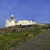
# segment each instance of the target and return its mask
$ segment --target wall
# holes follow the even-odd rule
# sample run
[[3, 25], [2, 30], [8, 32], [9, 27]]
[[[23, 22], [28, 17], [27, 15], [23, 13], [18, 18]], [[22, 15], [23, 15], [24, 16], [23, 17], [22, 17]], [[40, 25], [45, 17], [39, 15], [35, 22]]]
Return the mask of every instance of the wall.
[[26, 20], [21, 20], [17, 22], [17, 25], [28, 25], [37, 24], [35, 22]]

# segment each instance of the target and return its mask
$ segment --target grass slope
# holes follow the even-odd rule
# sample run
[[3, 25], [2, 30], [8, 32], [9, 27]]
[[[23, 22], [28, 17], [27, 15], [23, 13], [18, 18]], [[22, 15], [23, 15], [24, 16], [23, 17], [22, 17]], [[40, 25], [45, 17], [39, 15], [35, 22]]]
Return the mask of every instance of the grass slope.
[[8, 31], [11, 29], [5, 31], [5, 33], [4, 34], [0, 34], [0, 50], [10, 50], [14, 47], [20, 45], [25, 42], [30, 40], [31, 39], [35, 37], [39, 34], [40, 34], [48, 29], [48, 27], [46, 26], [33, 25], [32, 27], [24, 28], [17, 28], [16, 26], [17, 30], [13, 30], [12, 32], [12, 29], [9, 33]]
[[21, 45], [17, 47], [16, 47], [13, 49], [11, 50], [50, 50], [50, 30], [47, 31], [42, 34], [40, 34], [33, 39], [30, 39], [32, 40], [25, 42], [27, 43], [24, 43]]

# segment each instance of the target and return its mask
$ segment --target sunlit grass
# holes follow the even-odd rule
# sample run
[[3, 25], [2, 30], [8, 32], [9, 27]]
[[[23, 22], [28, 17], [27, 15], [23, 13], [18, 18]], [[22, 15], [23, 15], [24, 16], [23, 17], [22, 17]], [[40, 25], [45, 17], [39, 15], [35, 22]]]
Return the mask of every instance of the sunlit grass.
[[[45, 30], [47, 30], [47, 27], [43, 27], [43, 26], [36, 26], [36, 25], [32, 26], [32, 28], [25, 28], [23, 30], [20, 31], [17, 31], [17, 32], [10, 32], [10, 33], [7, 32], [7, 33], [6, 33], [2, 35], [2, 34], [0, 35], [0, 49], [3, 50], [3, 49], [9, 49], [18, 45], [22, 44], [24, 42], [28, 41], [29, 39], [34, 38], [36, 36], [41, 33], [44, 32]], [[43, 29], [44, 31], [41, 31]], [[30, 34], [30, 36], [28, 36]], [[31, 35], [31, 34], [33, 34]]]

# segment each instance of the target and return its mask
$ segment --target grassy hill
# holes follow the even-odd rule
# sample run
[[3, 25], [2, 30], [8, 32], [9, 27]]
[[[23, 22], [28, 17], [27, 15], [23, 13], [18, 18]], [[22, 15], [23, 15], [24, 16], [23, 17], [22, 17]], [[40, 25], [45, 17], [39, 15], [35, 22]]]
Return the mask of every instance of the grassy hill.
[[30, 40], [30, 39], [34, 38], [39, 34], [41, 34], [48, 29], [48, 26], [35, 25], [30, 26], [32, 27], [26, 27], [28, 26], [25, 27], [17, 26], [5, 28], [0, 28], [0, 50], [10, 50], [14, 47], [20, 45], [25, 42]]
[[50, 30], [45, 31], [43, 34], [41, 34], [37, 35], [36, 37], [24, 43], [23, 44], [16, 47], [11, 50], [50, 50]]

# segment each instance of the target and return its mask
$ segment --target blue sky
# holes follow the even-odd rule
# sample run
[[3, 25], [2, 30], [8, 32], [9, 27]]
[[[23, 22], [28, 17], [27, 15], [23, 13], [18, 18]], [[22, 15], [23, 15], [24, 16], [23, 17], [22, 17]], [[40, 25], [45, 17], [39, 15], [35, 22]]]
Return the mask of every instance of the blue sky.
[[12, 14], [15, 16], [16, 21], [21, 20], [34, 20], [35, 22], [46, 23], [50, 23], [50, 0], [0, 0], [0, 27], [3, 27], [7, 18], [8, 20]]

